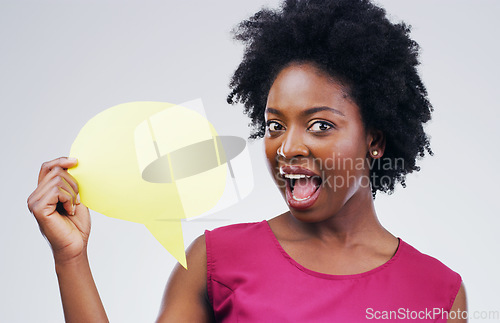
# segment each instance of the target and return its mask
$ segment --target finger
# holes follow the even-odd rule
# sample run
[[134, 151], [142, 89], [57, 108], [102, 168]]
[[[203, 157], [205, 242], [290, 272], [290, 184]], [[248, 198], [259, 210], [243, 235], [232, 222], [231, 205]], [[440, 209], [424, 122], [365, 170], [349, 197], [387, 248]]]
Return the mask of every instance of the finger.
[[56, 209], [59, 202], [62, 204], [64, 209], [67, 214], [74, 214], [74, 211], [71, 194], [61, 188], [56, 186], [52, 186], [49, 192], [41, 197], [41, 199], [33, 203], [32, 208], [32, 212], [35, 217], [39, 222], [56, 213]]
[[76, 206], [74, 202], [74, 197], [67, 191], [59, 187], [59, 202], [61, 202], [66, 213], [70, 215], [75, 215], [75, 208]]
[[38, 180], [38, 184], [54, 167], [58, 166], [64, 169], [70, 168], [76, 166], [77, 164], [77, 158], [60, 157], [59, 158], [43, 163], [40, 170]]
[[[44, 196], [49, 195], [53, 195], [58, 192], [53, 190], [54, 186], [62, 189], [70, 194], [73, 204], [76, 204], [76, 194], [73, 190], [72, 186], [61, 176], [57, 176], [52, 178], [49, 182], [41, 186], [35, 191], [31, 197], [30, 196], [31, 201], [29, 201], [28, 205], [36, 203], [40, 200], [42, 200]], [[29, 205], [30, 211], [31, 209]]]
[[40, 182], [38, 186], [40, 187], [44, 187], [47, 183], [51, 182], [55, 177], [62, 177], [72, 188], [72, 189], [75, 193], [75, 195], [79, 193], [79, 190], [78, 185], [76, 179], [72, 176], [64, 169], [59, 166], [55, 166]]
[[46, 183], [42, 183], [35, 191], [32, 195], [32, 199], [36, 201], [37, 200], [41, 199], [43, 195], [48, 194], [49, 194], [52, 187], [60, 187], [71, 193], [76, 201], [76, 197], [77, 193], [73, 190], [73, 188], [64, 177], [65, 176], [58, 176], [60, 175], [52, 177], [49, 181], [48, 176], [47, 177], [47, 181]]

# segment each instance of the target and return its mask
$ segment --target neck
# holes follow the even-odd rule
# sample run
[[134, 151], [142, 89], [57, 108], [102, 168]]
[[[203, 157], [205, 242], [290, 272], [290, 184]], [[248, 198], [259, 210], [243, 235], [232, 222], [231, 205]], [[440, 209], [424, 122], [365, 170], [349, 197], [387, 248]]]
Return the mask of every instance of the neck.
[[349, 245], [371, 243], [378, 240], [386, 238], [395, 238], [379, 223], [376, 213], [370, 189], [368, 188], [356, 192], [344, 205], [341, 210], [324, 221], [312, 223], [308, 223], [298, 220], [288, 211], [288, 215], [291, 221], [291, 225], [298, 231], [311, 238], [318, 239], [326, 242], [339, 244], [347, 246]]

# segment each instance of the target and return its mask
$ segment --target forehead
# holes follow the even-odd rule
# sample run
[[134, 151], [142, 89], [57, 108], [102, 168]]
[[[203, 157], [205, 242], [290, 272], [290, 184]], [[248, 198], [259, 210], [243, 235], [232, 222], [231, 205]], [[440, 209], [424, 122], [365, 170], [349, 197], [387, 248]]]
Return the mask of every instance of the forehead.
[[359, 109], [349, 96], [347, 87], [317, 67], [312, 64], [306, 63], [301, 64], [292, 64], [282, 69], [277, 76], [270, 89], [267, 100], [267, 107], [277, 109], [305, 109], [317, 106], [327, 106], [338, 109], [347, 114], [352, 110], [357, 110], [352, 112], [359, 113]]

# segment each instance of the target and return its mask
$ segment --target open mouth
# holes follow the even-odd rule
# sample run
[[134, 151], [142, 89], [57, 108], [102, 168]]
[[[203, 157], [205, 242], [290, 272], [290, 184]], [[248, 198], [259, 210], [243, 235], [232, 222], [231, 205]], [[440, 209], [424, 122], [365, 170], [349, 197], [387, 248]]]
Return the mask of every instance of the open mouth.
[[280, 168], [280, 173], [286, 181], [286, 192], [285, 194], [288, 205], [294, 208], [300, 209], [304, 209], [312, 206], [317, 199], [320, 193], [322, 180], [321, 177], [309, 170], [305, 168], [284, 166], [285, 167]]
[[286, 174], [285, 177], [289, 183], [288, 184], [290, 188], [292, 194], [292, 198], [298, 201], [303, 201], [308, 199], [317, 191], [320, 186], [322, 181], [319, 176], [309, 176], [301, 174]]

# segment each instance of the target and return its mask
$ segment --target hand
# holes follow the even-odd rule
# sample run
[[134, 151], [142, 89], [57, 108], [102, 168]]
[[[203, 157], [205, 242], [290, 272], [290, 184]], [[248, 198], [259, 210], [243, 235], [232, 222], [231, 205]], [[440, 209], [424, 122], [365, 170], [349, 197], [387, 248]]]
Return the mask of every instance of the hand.
[[35, 217], [42, 233], [50, 243], [56, 263], [62, 264], [68, 262], [81, 256], [86, 256], [86, 250], [88, 239], [90, 232], [90, 215], [87, 207], [80, 203], [78, 193], [78, 185], [76, 181], [66, 170], [77, 165], [77, 159], [62, 157], [43, 164], [40, 171], [38, 181], [38, 186], [28, 198], [28, 208]]

